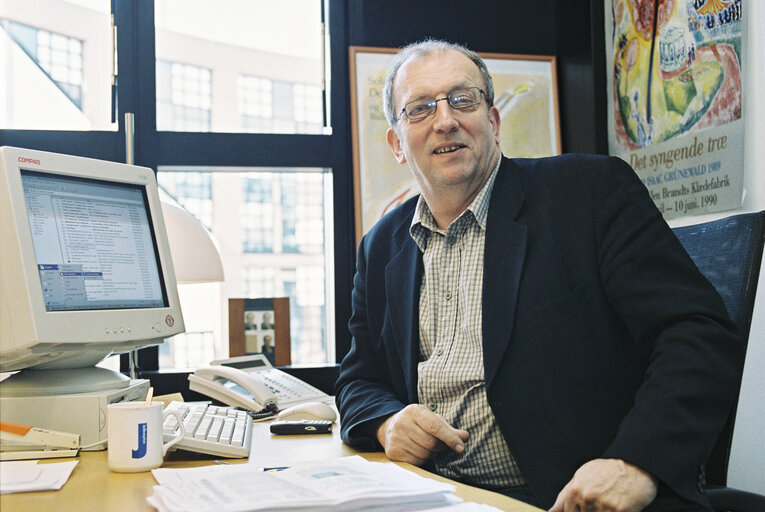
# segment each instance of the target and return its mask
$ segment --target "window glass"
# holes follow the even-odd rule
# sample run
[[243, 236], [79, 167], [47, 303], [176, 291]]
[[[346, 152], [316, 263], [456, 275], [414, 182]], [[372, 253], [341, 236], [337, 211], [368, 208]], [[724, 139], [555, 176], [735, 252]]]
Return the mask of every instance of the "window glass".
[[182, 368], [208, 364], [212, 359], [228, 357], [228, 298], [288, 297], [290, 301], [291, 360], [293, 365], [334, 363], [333, 303], [332, 176], [330, 169], [312, 168], [257, 168], [249, 169], [160, 167], [157, 176], [163, 195], [184, 207], [209, 229], [215, 240], [219, 241], [225, 276], [225, 283], [179, 285], [179, 293], [187, 332], [173, 338], [160, 349], [160, 366]]
[[270, 173], [266, 173], [259, 177], [248, 177], [244, 179], [242, 203], [240, 207], [240, 226], [242, 238], [242, 253], [269, 253], [274, 252], [275, 229], [274, 218], [280, 205], [274, 203], [272, 199], [272, 188], [278, 187], [279, 183]]
[[112, 94], [112, 41], [110, 0], [35, 0], [5, 0], [0, 3], [0, 76], [4, 77], [0, 84], [0, 128], [12, 129], [75, 130], [117, 130], [117, 124], [111, 122]]
[[241, 133], [301, 133], [314, 134], [329, 133], [324, 127], [324, 74], [321, 0], [155, 0], [155, 13], [157, 74], [157, 129], [168, 131], [203, 131]]
[[192, 131], [205, 132], [210, 131], [211, 121], [211, 104], [212, 100], [211, 85], [212, 70], [196, 66], [175, 62], [162, 61], [158, 60], [156, 68], [157, 84], [157, 129], [168, 131]]

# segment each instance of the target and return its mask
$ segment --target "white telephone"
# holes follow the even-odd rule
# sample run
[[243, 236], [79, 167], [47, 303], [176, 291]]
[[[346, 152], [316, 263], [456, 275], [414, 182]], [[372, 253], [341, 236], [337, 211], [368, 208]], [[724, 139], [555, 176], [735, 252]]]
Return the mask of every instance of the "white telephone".
[[329, 395], [286, 373], [273, 367], [264, 355], [257, 354], [210, 362], [211, 366], [197, 369], [194, 373], [189, 375], [189, 388], [193, 390], [232, 406], [239, 406], [257, 412], [265, 408], [275, 408], [275, 412], [305, 402], [330, 400]]

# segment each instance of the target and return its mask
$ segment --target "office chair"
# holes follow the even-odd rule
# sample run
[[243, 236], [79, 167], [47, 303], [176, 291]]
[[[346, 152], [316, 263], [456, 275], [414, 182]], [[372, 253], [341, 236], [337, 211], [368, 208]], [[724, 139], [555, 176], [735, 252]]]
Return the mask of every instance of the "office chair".
[[[704, 276], [714, 285], [720, 295], [733, 321], [748, 340], [765, 237], [765, 211], [737, 215], [696, 225], [674, 228], [673, 231]], [[714, 509], [718, 511], [745, 512], [765, 512], [765, 496], [749, 492], [726, 487], [728, 466], [736, 410], [735, 406], [717, 442], [706, 467], [706, 492]]]

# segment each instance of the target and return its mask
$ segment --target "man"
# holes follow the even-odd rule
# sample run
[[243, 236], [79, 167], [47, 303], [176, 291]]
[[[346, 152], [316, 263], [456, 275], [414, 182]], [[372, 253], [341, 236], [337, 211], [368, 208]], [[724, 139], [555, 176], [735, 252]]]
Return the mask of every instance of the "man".
[[255, 313], [251, 311], [249, 311], [245, 313], [245, 330], [253, 330], [257, 329], [257, 324], [255, 318]]
[[273, 330], [274, 328], [272, 313], [267, 311], [263, 313], [261, 328], [263, 330]]
[[536, 160], [508, 160], [499, 151], [499, 113], [493, 105], [493, 86], [483, 61], [468, 49], [433, 40], [405, 47], [394, 60], [385, 85], [384, 106], [390, 125], [386, 139], [399, 163], [408, 163], [422, 193], [380, 220], [360, 243], [352, 302], [352, 347], [342, 363], [336, 389], [344, 442], [366, 449], [383, 447], [389, 458], [425, 466], [443, 475], [559, 511], [610, 510], [703, 510], [706, 503], [698, 482], [704, 464], [731, 407], [740, 376], [744, 346], [716, 292], [693, 265], [630, 168], [616, 158], [575, 155]]
[[267, 334], [263, 338], [263, 345], [261, 349], [261, 354], [262, 352], [273, 365], [275, 356], [274, 351], [274, 347], [272, 343], [272, 336]]

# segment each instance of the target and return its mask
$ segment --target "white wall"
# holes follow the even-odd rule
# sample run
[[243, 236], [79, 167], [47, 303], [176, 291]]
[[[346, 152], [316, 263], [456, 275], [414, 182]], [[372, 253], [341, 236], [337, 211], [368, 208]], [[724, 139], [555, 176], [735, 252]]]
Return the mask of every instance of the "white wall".
[[757, 296], [747, 352], [731, 451], [728, 475], [728, 486], [753, 492], [765, 494], [765, 259], [760, 270]]
[[[765, 264], [760, 272], [757, 296], [749, 340], [731, 452], [728, 476], [728, 486], [765, 495]], [[742, 208], [713, 215], [688, 217], [669, 224], [674, 225], [692, 224], [743, 212], [765, 210], [765, 95], [762, 91], [762, 85], [765, 81], [765, 4], [760, 0], [752, 0], [744, 3], [747, 34], [743, 60], [744, 80], [745, 156], [745, 196]]]

